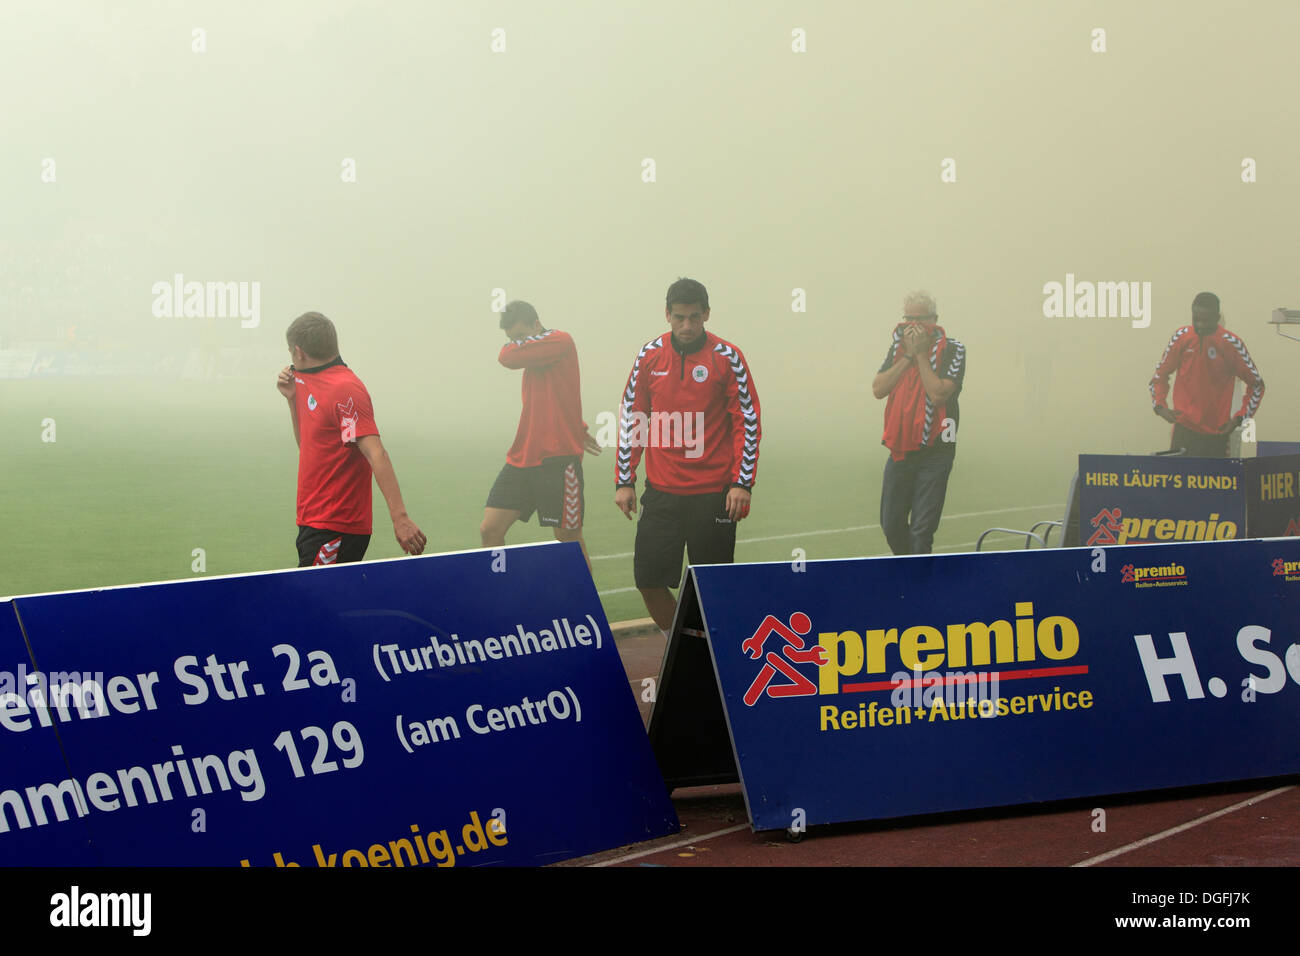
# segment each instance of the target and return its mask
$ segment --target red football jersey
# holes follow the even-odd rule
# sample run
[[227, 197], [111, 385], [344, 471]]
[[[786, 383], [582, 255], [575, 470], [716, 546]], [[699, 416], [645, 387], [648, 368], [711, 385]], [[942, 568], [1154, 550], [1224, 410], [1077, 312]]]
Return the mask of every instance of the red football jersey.
[[647, 482], [656, 489], [673, 494], [688, 495], [724, 491], [734, 484], [751, 490], [755, 482], [761, 435], [759, 398], [744, 356], [737, 347], [707, 331], [687, 353], [676, 350], [669, 331], [643, 346], [629, 375], [622, 402], [618, 452], [615, 464], [617, 486], [635, 485], [637, 466], [644, 451]]
[[1213, 434], [1234, 417], [1230, 410], [1235, 379], [1240, 378], [1247, 387], [1236, 416], [1251, 417], [1257, 412], [1264, 393], [1264, 383], [1242, 340], [1221, 326], [1206, 336], [1197, 335], [1193, 326], [1184, 326], [1174, 333], [1149, 384], [1153, 404], [1158, 407], [1165, 405], [1169, 389], [1168, 381], [1170, 374], [1176, 374], [1173, 407], [1180, 414], [1179, 423], [1193, 431]]
[[579, 364], [575, 345], [570, 335], [558, 330], [547, 330], [517, 342], [508, 342], [499, 353], [499, 362], [508, 369], [524, 369], [521, 389], [523, 406], [515, 440], [507, 454], [507, 463], [518, 468], [536, 467], [549, 457], [583, 454], [587, 428], [582, 418]]
[[296, 524], [349, 534], [371, 534], [372, 528], [371, 466], [355, 443], [361, 437], [378, 434], [369, 393], [355, 374], [340, 360], [312, 369], [294, 371], [295, 401], [299, 424], [299, 461]]

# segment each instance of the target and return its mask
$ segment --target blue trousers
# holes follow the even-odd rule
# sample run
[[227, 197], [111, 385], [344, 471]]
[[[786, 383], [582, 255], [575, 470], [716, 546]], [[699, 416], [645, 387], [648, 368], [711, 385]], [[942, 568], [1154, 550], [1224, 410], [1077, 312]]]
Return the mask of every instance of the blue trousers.
[[903, 461], [895, 461], [892, 457], [886, 460], [882, 487], [880, 523], [892, 552], [897, 555], [930, 553], [943, 508], [948, 480], [955, 455], [944, 450], [921, 450], [909, 454]]

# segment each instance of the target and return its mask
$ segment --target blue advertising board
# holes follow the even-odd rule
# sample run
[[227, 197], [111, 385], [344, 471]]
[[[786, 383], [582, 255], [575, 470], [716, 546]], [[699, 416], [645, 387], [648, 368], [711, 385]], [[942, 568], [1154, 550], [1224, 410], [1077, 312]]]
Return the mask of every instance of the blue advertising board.
[[[686, 590], [703, 618], [703, 636], [691, 637], [676, 627], [665, 660], [674, 659], [674, 644], [706, 643], [752, 825], [759, 830], [997, 806], [1300, 773], [1300, 642], [1300, 540], [1272, 540], [692, 567]], [[655, 727], [669, 726], [699, 703], [673, 691], [686, 682], [664, 673], [650, 733], [658, 752], [668, 746]]]
[[1300, 536], [1300, 454], [1274, 454], [1244, 461], [1247, 508], [1247, 528], [1252, 537]]
[[18, 755], [0, 768], [0, 859], [9, 864], [86, 862], [67, 850], [68, 834], [90, 831], [89, 850], [107, 865], [442, 866], [549, 863], [675, 832], [679, 827], [645, 735], [635, 700], [578, 544], [556, 543], [153, 585], [17, 598], [13, 602], [36, 669], [51, 678], [49, 703], [11, 700], [0, 746], [52, 749], [56, 730], [67, 766]]
[[1090, 547], [1156, 542], [1236, 539], [1247, 537], [1246, 488], [1240, 459], [1220, 459], [1111, 455], [1079, 455], [1080, 544]]
[[[19, 702], [34, 693], [39, 700], [46, 689], [39, 675], [33, 669], [12, 602], [0, 600], [0, 671], [0, 777], [9, 778], [9, 768], [27, 767], [28, 784], [38, 786], [34, 809], [43, 814], [50, 808], [39, 788], [45, 781], [59, 781], [68, 776], [68, 768], [54, 733], [32, 734], [23, 731], [34, 724]], [[55, 828], [39, 827], [16, 829], [0, 835], [0, 863], [25, 861], [37, 864], [93, 865], [102, 861], [91, 846], [89, 827], [83, 822], [75, 822]], [[0, 796], [0, 822], [9, 816], [9, 804], [18, 804], [26, 814], [28, 794], [8, 791], [7, 784]]]
[[1300, 442], [1266, 441], [1258, 441], [1256, 453], [1258, 457], [1270, 457], [1274, 456], [1300, 454]]
[[1079, 459], [1080, 543], [1090, 547], [1154, 542], [1240, 539], [1300, 534], [1300, 454], [1273, 454], [1251, 459], [1212, 459], [1177, 457], [1080, 455]]

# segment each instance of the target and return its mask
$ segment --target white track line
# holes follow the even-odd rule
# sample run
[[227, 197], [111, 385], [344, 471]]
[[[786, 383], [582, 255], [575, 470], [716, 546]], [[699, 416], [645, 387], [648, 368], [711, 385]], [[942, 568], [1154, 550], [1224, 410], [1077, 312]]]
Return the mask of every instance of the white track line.
[[934, 549], [937, 550], [942, 551], [971, 546], [977, 543], [977, 541], [967, 541], [969, 542], [964, 542], [945, 545], [940, 546]]
[[1235, 811], [1255, 804], [1285, 792], [1295, 789], [1295, 785], [1289, 785], [1261, 794], [1180, 825], [1088, 859], [1072, 864], [1072, 867], [1089, 867], [1107, 861], [1123, 854], [1177, 834]]
[[[873, 524], [837, 529], [832, 529], [750, 538], [737, 539], [737, 545], [744, 544], [830, 534], [879, 529], [881, 525]], [[943, 516], [942, 520], [953, 520], [965, 518], [1018, 512], [1055, 507], [1060, 508], [1058, 504], [1035, 505], [947, 515]], [[632, 557], [634, 552], [590, 556], [592, 561]]]
[[612, 865], [690, 845], [701, 843], [709, 839], [725, 835], [749, 828], [749, 824], [746, 823], [699, 836], [682, 840], [650, 849], [629, 854], [609, 860], [591, 864], [590, 867], [595, 868], [607, 867]]
[[[940, 551], [944, 551], [972, 546], [978, 542], [975, 541], [964, 542], [940, 546], [934, 550]], [[638, 589], [635, 587], [626, 587], [622, 588], [617, 588], [597, 591], [599, 596], [631, 592]]]
[[[1110, 851], [1093, 858], [1075, 863], [1072, 867], [1086, 867], [1107, 861], [1123, 854], [1185, 831], [1228, 814], [1255, 804], [1285, 792], [1296, 789], [1296, 785], [1289, 785], [1256, 796], [1188, 822]], [[748, 828], [749, 824], [740, 824], [729, 828], [640, 851], [589, 865], [593, 868], [600, 868], [703, 842]]]

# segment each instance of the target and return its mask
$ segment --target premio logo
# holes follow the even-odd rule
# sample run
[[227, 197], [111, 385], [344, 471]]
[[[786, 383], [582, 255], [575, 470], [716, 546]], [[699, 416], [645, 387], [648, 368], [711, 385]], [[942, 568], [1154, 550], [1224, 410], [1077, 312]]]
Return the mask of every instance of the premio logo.
[[1121, 583], [1131, 583], [1140, 588], [1187, 585], [1188, 581], [1185, 567], [1179, 564], [1173, 564], [1161, 566], [1136, 566], [1132, 564], [1125, 564], [1121, 569]]
[[948, 674], [946, 668], [992, 668], [997, 665], [1068, 661], [1078, 653], [1080, 641], [1078, 626], [1069, 618], [1055, 614], [1035, 621], [1032, 601], [1014, 603], [1015, 619], [949, 624], [943, 629], [927, 624], [847, 630], [823, 630], [812, 640], [813, 623], [807, 612], [794, 611], [785, 622], [769, 613], [739, 648], [751, 661], [762, 662], [742, 699], [751, 708], [764, 696], [775, 699], [819, 695], [836, 695], [968, 683], [981, 677], [1056, 677], [1087, 673], [1087, 665], [1046, 666], [1036, 663], [1033, 668]]
[[1089, 521], [1094, 530], [1086, 542], [1087, 547], [1121, 545], [1131, 542], [1229, 540], [1237, 538], [1238, 525], [1230, 520], [1220, 520], [1220, 514], [1216, 512], [1210, 514], [1207, 520], [1165, 517], [1124, 517], [1120, 508], [1104, 508]]
[[1287, 581], [1293, 581], [1300, 580], [1300, 561], [1287, 561], [1281, 558], [1275, 558], [1272, 563], [1273, 576], [1282, 576]]

